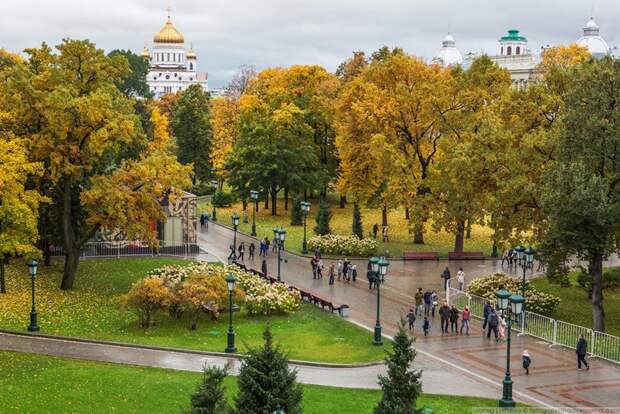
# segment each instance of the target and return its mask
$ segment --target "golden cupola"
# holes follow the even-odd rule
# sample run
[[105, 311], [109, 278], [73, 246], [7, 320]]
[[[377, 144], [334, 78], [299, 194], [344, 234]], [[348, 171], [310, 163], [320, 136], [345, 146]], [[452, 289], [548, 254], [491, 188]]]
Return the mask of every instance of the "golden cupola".
[[190, 49], [187, 51], [186, 55], [187, 59], [196, 59], [197, 56], [196, 55], [195, 51], [193, 49], [193, 45], [190, 45]]
[[154, 39], [154, 43], [184, 43], [184, 38], [182, 34], [175, 28], [170, 19], [169, 15], [166, 22], [159, 32], [155, 34]]
[[148, 59], [150, 59], [150, 53], [148, 47], [145, 45], [141, 53], [140, 54], [141, 57]]

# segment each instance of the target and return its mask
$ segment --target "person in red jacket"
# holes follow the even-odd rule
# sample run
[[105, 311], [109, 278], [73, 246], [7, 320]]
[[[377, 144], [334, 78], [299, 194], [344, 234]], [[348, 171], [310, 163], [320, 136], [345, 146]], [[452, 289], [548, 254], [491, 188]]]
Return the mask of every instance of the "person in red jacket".
[[471, 313], [467, 305], [465, 307], [461, 313], [461, 323], [460, 332], [462, 335], [464, 327], [466, 330], [466, 335], [469, 335], [469, 322], [471, 315]]

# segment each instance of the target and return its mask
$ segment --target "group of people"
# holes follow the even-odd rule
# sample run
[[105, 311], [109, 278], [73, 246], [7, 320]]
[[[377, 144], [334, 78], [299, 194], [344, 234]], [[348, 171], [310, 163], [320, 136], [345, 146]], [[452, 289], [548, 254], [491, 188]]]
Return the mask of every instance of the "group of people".
[[[383, 242], [389, 242], [389, 238], [388, 227], [387, 225], [383, 226], [381, 231], [382, 239]], [[379, 231], [379, 226], [376, 222], [372, 227], [372, 238], [377, 239]]]
[[[465, 273], [463, 268], [459, 268], [456, 279], [457, 285], [458, 290], [463, 291], [465, 290]], [[441, 277], [443, 281], [444, 286], [444, 290], [447, 290], [449, 282], [451, 279], [451, 272], [447, 266], [441, 274]]]
[[[327, 272], [329, 280], [329, 285], [334, 285], [336, 278], [339, 282], [341, 279], [348, 283], [352, 281], [355, 282], [357, 278], [357, 266], [353, 264], [346, 258], [343, 260], [339, 260], [336, 262], [331, 262]], [[325, 269], [324, 263], [321, 258], [320, 252], [315, 252], [314, 256], [312, 257], [310, 261], [312, 269], [313, 279], [322, 279]]]
[[208, 214], [206, 213], [202, 213], [199, 218], [200, 226], [201, 230], [208, 230], [208, 224], [210, 219]]

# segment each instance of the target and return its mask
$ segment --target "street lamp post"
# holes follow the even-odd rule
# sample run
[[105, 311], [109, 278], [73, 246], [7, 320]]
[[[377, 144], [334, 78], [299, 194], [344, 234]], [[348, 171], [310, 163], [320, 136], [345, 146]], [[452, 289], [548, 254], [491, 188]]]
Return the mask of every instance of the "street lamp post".
[[28, 263], [29, 273], [31, 277], [32, 305], [30, 315], [30, 324], [28, 327], [28, 331], [33, 332], [39, 331], [40, 329], [37, 323], [37, 313], [35, 305], [35, 282], [38, 265], [38, 262], [34, 260], [30, 260]]
[[513, 408], [516, 404], [512, 397], [512, 384], [510, 368], [511, 333], [511, 323], [517, 321], [517, 317], [521, 314], [523, 305], [525, 300], [523, 296], [516, 294], [512, 294], [504, 289], [499, 289], [496, 293], [499, 308], [503, 311], [506, 316], [507, 322], [507, 343], [506, 366], [505, 376], [503, 382], [502, 398], [499, 401], [499, 407], [509, 408]]
[[237, 230], [239, 223], [239, 218], [238, 214], [234, 213], [231, 217], [234, 232], [233, 233], [233, 248], [230, 256], [232, 263], [236, 263], [237, 256], [236, 255], [237, 247], [236, 243], [237, 237]]
[[226, 279], [229, 296], [229, 326], [227, 336], [227, 346], [225, 350], [226, 353], [235, 353], [237, 350], [235, 346], [235, 335], [233, 327], [233, 291], [236, 283], [236, 279], [232, 273], [228, 273]]
[[307, 246], [307, 234], [306, 229], [307, 217], [309, 213], [311, 205], [311, 203], [309, 202], [304, 201], [300, 203], [303, 212], [303, 216], [304, 234], [302, 246], [302, 254], [307, 254], [308, 251]]
[[279, 283], [281, 280], [281, 252], [284, 247], [285, 238], [286, 236], [286, 232], [284, 228], [274, 227], [273, 231], [274, 233], [274, 239], [276, 244], [278, 257], [277, 258], [278, 263], [277, 272], [277, 279]]
[[211, 185], [214, 190], [211, 201], [212, 203], [212, 216], [211, 221], [216, 222], [217, 220], [216, 209], [214, 200], [215, 196], [217, 193], [218, 185], [218, 181], [216, 180], [211, 180]]
[[377, 288], [376, 322], [374, 330], [374, 335], [373, 344], [378, 346], [383, 344], [382, 340], [380, 318], [380, 286], [383, 282], [387, 273], [389, 262], [385, 257], [378, 258], [373, 256], [369, 261], [370, 262], [371, 276], [373, 281]]
[[252, 199], [253, 203], [253, 218], [251, 236], [255, 236], [257, 235], [256, 228], [256, 214], [258, 199], [258, 195], [259, 197], [258, 191], [252, 190], [250, 192], [250, 198]]

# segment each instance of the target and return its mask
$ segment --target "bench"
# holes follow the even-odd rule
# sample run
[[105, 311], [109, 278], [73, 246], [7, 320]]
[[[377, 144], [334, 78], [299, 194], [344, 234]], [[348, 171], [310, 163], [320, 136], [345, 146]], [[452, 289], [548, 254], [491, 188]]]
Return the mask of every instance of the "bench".
[[403, 255], [403, 259], [406, 260], [439, 260], [439, 256], [438, 252], [404, 252]]
[[484, 260], [484, 254], [481, 252], [449, 252], [448, 255], [449, 260]]

